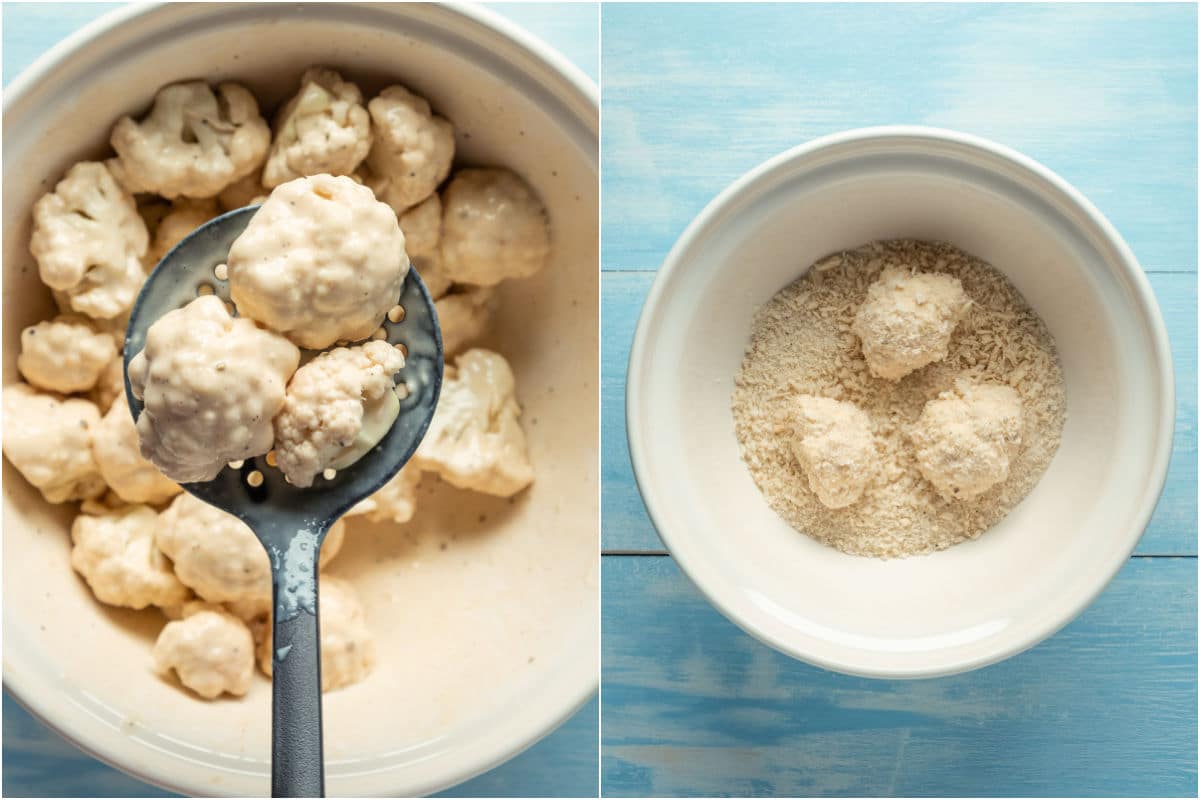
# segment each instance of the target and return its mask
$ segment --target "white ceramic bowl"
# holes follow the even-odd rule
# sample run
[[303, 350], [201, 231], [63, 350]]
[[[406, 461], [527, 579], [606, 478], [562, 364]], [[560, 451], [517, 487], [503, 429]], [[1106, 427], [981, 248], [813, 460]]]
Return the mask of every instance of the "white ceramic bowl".
[[[77, 159], [98, 155], [119, 115], [142, 111], [161, 84], [191, 77], [244, 80], [270, 108], [289, 95], [304, 68], [315, 63], [339, 67], [370, 95], [389, 82], [406, 83], [457, 124], [461, 160], [509, 165], [532, 182], [551, 212], [555, 244], [551, 266], [533, 280], [505, 283], [494, 344], [514, 365], [538, 481], [514, 502], [452, 490], [432, 479], [423, 484], [418, 518], [407, 527], [352, 525], [345, 549], [330, 571], [357, 582], [379, 647], [377, 668], [364, 683], [325, 695], [327, 787], [330, 794], [403, 796], [436, 791], [501, 763], [555, 727], [594, 693], [598, 677], [598, 404], [597, 395], [598, 92], [594, 85], [553, 51], [489, 12], [432, 5], [361, 6], [341, 4], [192, 4], [129, 8], [100, 20], [48, 52], [4, 94], [4, 383], [14, 381], [19, 330], [53, 310], [27, 249], [30, 205]], [[146, 780], [188, 794], [262, 795], [268, 790], [269, 684], [259, 678], [246, 700], [202, 703], [152, 675], [149, 665], [156, 615], [101, 607], [68, 565], [70, 512], [49, 506], [4, 462], [4, 680], [19, 702], [86, 750]]]
[[[1173, 434], [1173, 378], [1165, 330], [1146, 278], [1117, 232], [1088, 201], [1052, 172], [1010, 149], [966, 135], [926, 128], [889, 127], [851, 131], [814, 141], [769, 160], [721, 193], [684, 232], [660, 270], [640, 317], [630, 360], [626, 405], [632, 463], [650, 515], [677, 562], [720, 611], [762, 641], [794, 657], [837, 671], [875, 677], [901, 678], [943, 675], [983, 666], [1022, 651], [1064, 626], [1097, 596], [1134, 550], [1163, 486]], [[1068, 417], [1060, 449], [1036, 489], [1003, 521], [978, 539], [929, 556], [887, 561], [845, 555], [794, 530], [769, 508], [740, 459], [730, 408], [733, 380], [748, 342], [753, 311], [825, 253], [896, 236], [946, 240], [988, 261], [1007, 276], [1045, 321], [1057, 342], [1067, 381]]]

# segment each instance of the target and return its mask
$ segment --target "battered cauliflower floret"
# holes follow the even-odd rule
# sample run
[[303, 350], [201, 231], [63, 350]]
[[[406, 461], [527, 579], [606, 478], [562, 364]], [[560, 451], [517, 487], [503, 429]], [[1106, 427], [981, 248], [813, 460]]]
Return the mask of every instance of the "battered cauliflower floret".
[[397, 214], [427, 198], [448, 175], [455, 150], [453, 125], [447, 120], [433, 114], [428, 102], [398, 84], [385, 89], [367, 104], [376, 137], [365, 162], [373, 176], [371, 187], [379, 198], [393, 208]]
[[42, 389], [64, 393], [83, 392], [94, 387], [109, 362], [116, 356], [117, 348], [112, 335], [99, 330], [85, 318], [77, 315], [61, 315], [26, 328], [21, 332], [21, 350], [17, 363], [19, 371], [30, 384]]
[[916, 370], [946, 357], [952, 333], [971, 304], [958, 279], [948, 275], [933, 273], [913, 273], [903, 268], [887, 267], [869, 288], [867, 298], [856, 314], [851, 330], [860, 339], [862, 351], [871, 373], [877, 377], [895, 381]]
[[252, 205], [260, 204], [264, 202], [269, 193], [262, 185], [260, 177], [257, 173], [251, 173], [230, 185], [217, 196], [217, 201], [221, 211], [226, 212]]
[[300, 487], [310, 487], [315, 476], [329, 467], [340, 469], [353, 463], [375, 445], [390, 428], [399, 412], [399, 400], [395, 392], [394, 375], [405, 365], [401, 350], [384, 341], [374, 340], [360, 346], [337, 348], [320, 354], [296, 371], [288, 387], [283, 407], [275, 419], [275, 449], [278, 466], [291, 483]]
[[89, 399], [94, 402], [102, 414], [108, 411], [117, 397], [125, 394], [124, 372], [124, 360], [119, 348], [118, 351], [102, 370], [94, 387], [89, 394]]
[[283, 405], [285, 386], [299, 363], [299, 350], [282, 336], [260, 328], [247, 318], [232, 318], [224, 302], [214, 294], [195, 299], [186, 306], [163, 315], [147, 331], [145, 349], [132, 359], [128, 371], [132, 392], [146, 404], [136, 423], [143, 454], [168, 477], [180, 483], [212, 480], [228, 462], [265, 454], [274, 442], [271, 420]]
[[507, 169], [484, 169], [465, 169], [456, 174], [443, 193], [443, 221], [441, 249], [443, 271], [454, 281], [484, 286], [494, 285], [507, 278], [531, 277], [545, 266], [551, 251], [546, 211], [532, 189], [519, 177]]
[[362, 104], [362, 94], [355, 84], [344, 81], [337, 71], [312, 67], [302, 75], [300, 92], [289, 100], [277, 117], [275, 138], [262, 175], [263, 184], [269, 189], [299, 177], [318, 174], [350, 175], [366, 157], [372, 144], [371, 118]]
[[791, 443], [792, 452], [807, 475], [809, 486], [822, 504], [829, 508], [844, 508], [858, 501], [874, 477], [878, 462], [869, 416], [854, 404], [821, 397], [801, 395], [796, 402], [795, 436]]
[[168, 560], [157, 548], [154, 542], [158, 513], [146, 505], [132, 505], [98, 516], [83, 514], [76, 517], [71, 530], [72, 547], [70, 564], [88, 583], [97, 599], [106, 604], [138, 609], [153, 605], [163, 607], [183, 603], [188, 595], [187, 589], [176, 577]]
[[[365, 613], [361, 603], [351, 584], [339, 578], [321, 575], [319, 586], [319, 615], [322, 691], [329, 691], [361, 681], [369, 674], [375, 659], [374, 641], [366, 625]], [[268, 676], [272, 676], [273, 658], [273, 646], [271, 629], [268, 625], [258, 648], [260, 669]]]
[[490, 287], [473, 287], [460, 292], [447, 294], [434, 302], [442, 337], [444, 354], [448, 359], [479, 339], [490, 327], [497, 305], [494, 288]]
[[261, 116], [254, 96], [242, 86], [229, 82], [218, 84], [215, 94], [206, 82], [197, 80], [165, 86], [156, 93], [152, 110], [140, 123], [123, 116], [113, 129], [110, 142], [118, 157], [108, 163], [119, 180], [130, 193], [149, 192], [171, 199], [178, 197], [209, 198], [261, 166], [270, 146], [270, 129]]
[[434, 193], [428, 198], [399, 216], [399, 224], [405, 239], [406, 251], [411, 261], [413, 268], [417, 270], [431, 297], [436, 300], [446, 294], [452, 283], [441, 268], [440, 247], [442, 220], [442, 206], [438, 194]]
[[316, 175], [291, 181], [276, 188], [232, 245], [227, 262], [231, 296], [240, 314], [283, 334], [303, 348], [324, 349], [340, 341], [362, 341], [378, 329], [386, 313], [397, 303], [409, 265], [404, 239], [394, 213], [367, 189], [345, 176]]
[[1008, 386], [971, 383], [960, 379], [953, 390], [943, 392], [927, 403], [920, 417], [909, 430], [920, 472], [946, 500], [969, 500], [1008, 479], [1011, 460], [1020, 452], [1023, 426], [1022, 407], [1017, 393]]
[[383, 522], [406, 523], [412, 519], [416, 511], [417, 491], [421, 476], [420, 470], [410, 463], [404, 466], [391, 480], [373, 494], [359, 503], [347, 512], [346, 516], [362, 515], [375, 522]]
[[44, 394], [23, 383], [3, 387], [4, 426], [3, 453], [31, 485], [39, 489], [48, 502], [55, 503], [98, 497], [106, 488], [92, 453], [91, 444], [92, 435], [101, 420], [97, 406], [87, 400]]
[[520, 407], [515, 397], [514, 377], [508, 363], [499, 354], [483, 349], [472, 349], [457, 357], [454, 367], [446, 367], [438, 404], [429, 428], [413, 458], [413, 464], [422, 470], [434, 472], [454, 486], [503, 497], [512, 496], [532, 483], [534, 475], [527, 451], [525, 437], [519, 423]]
[[172, 249], [190, 233], [219, 214], [217, 203], [213, 199], [199, 200], [191, 200], [185, 198], [174, 201], [169, 212], [160, 221], [156, 229], [148, 260], [150, 266], [156, 265]]
[[[248, 526], [238, 518], [184, 492], [159, 516], [156, 537], [158, 548], [173, 561], [176, 577], [202, 599], [215, 603], [229, 603], [238, 617], [247, 619], [269, 613], [272, 601], [272, 585], [269, 558], [263, 546]], [[320, 553], [320, 563], [323, 567], [336, 556], [343, 542], [345, 526], [340, 520], [329, 530]]]
[[99, 471], [105, 482], [124, 502], [160, 504], [182, 491], [176, 483], [163, 475], [155, 466], [141, 455], [137, 430], [123, 391], [116, 398], [95, 429], [92, 439], [92, 449]]
[[183, 607], [181, 619], [169, 622], [162, 630], [153, 648], [154, 671], [165, 677], [174, 671], [183, 685], [205, 699], [214, 699], [225, 693], [235, 696], [245, 695], [250, 686], [254, 671], [255, 647], [250, 630], [244, 622], [220, 607], [205, 603], [192, 602]]
[[51, 193], [42, 196], [33, 206], [33, 227], [30, 249], [38, 263], [40, 277], [47, 286], [61, 293], [71, 309], [98, 318], [112, 318], [131, 306], [145, 277], [141, 262], [148, 248], [148, 233], [133, 199], [115, 180], [103, 163], [81, 162], [72, 167]]

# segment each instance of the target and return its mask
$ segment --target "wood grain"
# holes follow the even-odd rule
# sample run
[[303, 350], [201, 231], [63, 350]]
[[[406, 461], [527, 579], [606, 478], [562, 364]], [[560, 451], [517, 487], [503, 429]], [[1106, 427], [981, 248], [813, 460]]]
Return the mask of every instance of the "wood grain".
[[950, 5], [762, 4], [726, 5], [607, 4], [602, 8], [604, 269], [639, 269], [656, 267], [689, 221], [726, 185], [767, 158], [818, 136], [865, 125], [925, 124], [956, 129], [993, 139], [1034, 157], [1073, 183], [1111, 219], [1148, 269], [1196, 270], [1196, 6], [1021, 4]]
[[893, 796], [1058, 796], [1196, 796], [1196, 563], [1194, 559], [1133, 559], [1096, 603], [1062, 632], [1024, 654], [979, 671], [942, 679], [894, 683], [842, 676], [796, 662], [755, 641], [718, 614], [666, 556], [605, 558], [602, 740], [603, 790], [606, 796]]

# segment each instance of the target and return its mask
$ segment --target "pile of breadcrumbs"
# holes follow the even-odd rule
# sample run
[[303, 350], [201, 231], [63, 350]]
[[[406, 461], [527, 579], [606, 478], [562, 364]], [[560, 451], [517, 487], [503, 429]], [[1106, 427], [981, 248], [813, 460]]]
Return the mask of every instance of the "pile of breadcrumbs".
[[[824, 258], [755, 313], [750, 343], [736, 381], [732, 404], [736, 433], [746, 466], [771, 507], [796, 529], [846, 553], [888, 558], [930, 553], [976, 537], [1002, 519], [1038, 482], [1058, 447], [1065, 420], [1066, 402], [1062, 370], [1050, 333], [1012, 285], [993, 267], [947, 243], [898, 240], [875, 243]], [[945, 497], [920, 473], [909, 432], [930, 400], [965, 383], [1011, 386], [1021, 401], [1019, 450], [1011, 457], [1007, 479], [971, 498]], [[946, 357], [893, 381], [873, 376], [851, 325], [871, 286], [888, 266], [916, 273], [942, 273], [958, 279], [970, 302], [951, 336]], [[842, 508], [828, 508], [811, 488], [793, 447], [797, 404], [804, 395], [850, 402], [867, 415], [874, 442], [869, 484], [856, 501]]]

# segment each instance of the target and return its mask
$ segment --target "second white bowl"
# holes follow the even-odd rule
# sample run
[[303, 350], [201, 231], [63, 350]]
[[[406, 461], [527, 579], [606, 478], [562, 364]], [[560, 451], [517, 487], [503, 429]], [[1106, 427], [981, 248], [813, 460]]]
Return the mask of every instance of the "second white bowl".
[[[1164, 482], [1173, 434], [1173, 378], [1165, 329], [1147, 281], [1131, 252], [1103, 216], [1059, 176], [1011, 150], [973, 137], [935, 129], [896, 127], [853, 131], [814, 141], [763, 164], [719, 195], [684, 232], [660, 270], [640, 317], [630, 359], [627, 401], [629, 444], [638, 484], [661, 537], [686, 573], [726, 617], [784, 653], [836, 671], [877, 677], [924, 677], [968, 670], [1011, 656], [1052, 634], [1082, 611], [1125, 563], [1148, 522]], [[822, 255], [875, 240], [902, 237], [949, 241], [1001, 270], [1042, 317], [1057, 342], [1067, 382], [1068, 417], [1060, 449], [1039, 485], [1009, 516], [978, 539], [929, 556], [887, 561], [845, 555], [795, 531], [769, 508], [740, 459], [729, 404], [755, 310]]]

